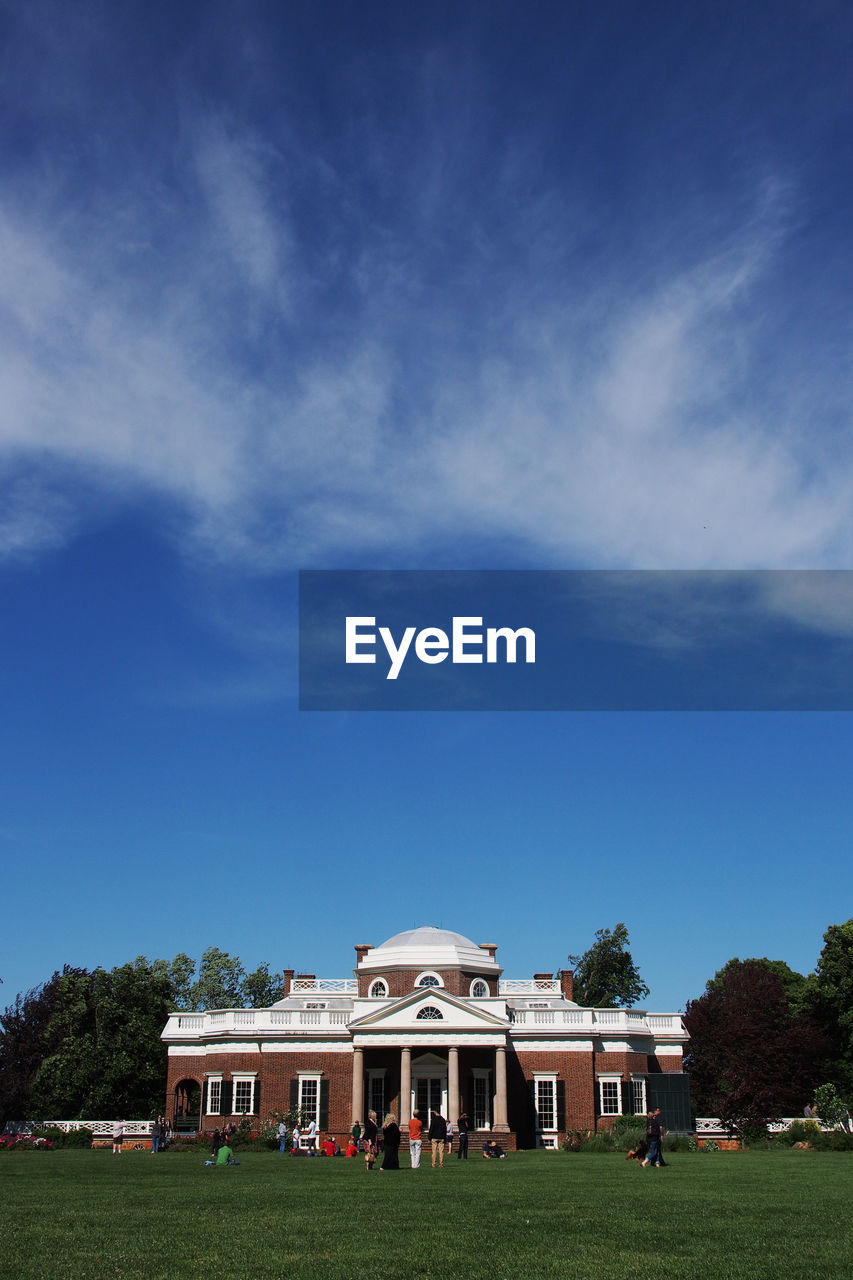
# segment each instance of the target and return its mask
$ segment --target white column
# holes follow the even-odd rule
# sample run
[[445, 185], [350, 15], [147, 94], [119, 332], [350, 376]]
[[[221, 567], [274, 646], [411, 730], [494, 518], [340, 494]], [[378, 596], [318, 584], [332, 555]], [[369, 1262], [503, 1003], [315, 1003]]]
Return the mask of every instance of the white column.
[[363, 1049], [355, 1046], [353, 1053], [352, 1109], [352, 1121], [363, 1125], [364, 1072], [363, 1065]]
[[459, 1114], [460, 1101], [459, 1078], [458, 1048], [451, 1046], [448, 1052], [448, 1119], [452, 1120], [454, 1124]]
[[495, 1085], [494, 1108], [494, 1121], [493, 1128], [495, 1132], [509, 1132], [509, 1128], [507, 1116], [507, 1087], [506, 1064], [506, 1046], [498, 1046], [495, 1051]]
[[400, 1084], [400, 1111], [399, 1122], [401, 1128], [408, 1123], [411, 1113], [411, 1048], [403, 1047], [401, 1051]]

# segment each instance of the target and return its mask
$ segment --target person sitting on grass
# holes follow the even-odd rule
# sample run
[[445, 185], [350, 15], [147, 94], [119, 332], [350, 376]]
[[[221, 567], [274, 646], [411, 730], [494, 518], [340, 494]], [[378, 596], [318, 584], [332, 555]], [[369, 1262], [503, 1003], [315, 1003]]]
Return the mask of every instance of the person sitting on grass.
[[322, 1148], [323, 1154], [328, 1157], [333, 1157], [337, 1154], [335, 1141], [331, 1135], [327, 1135]]
[[345, 1157], [348, 1158], [356, 1157], [358, 1154], [358, 1146], [351, 1135], [345, 1151]]
[[649, 1147], [645, 1138], [641, 1138], [634, 1149], [629, 1150], [624, 1160], [632, 1160], [641, 1161], [645, 1159], [648, 1153]]
[[240, 1164], [234, 1158], [232, 1149], [226, 1142], [220, 1148], [217, 1154], [216, 1161], [216, 1167], [236, 1165]]
[[501, 1147], [494, 1141], [489, 1140], [484, 1143], [483, 1150], [483, 1158], [490, 1159], [500, 1159], [507, 1158]]

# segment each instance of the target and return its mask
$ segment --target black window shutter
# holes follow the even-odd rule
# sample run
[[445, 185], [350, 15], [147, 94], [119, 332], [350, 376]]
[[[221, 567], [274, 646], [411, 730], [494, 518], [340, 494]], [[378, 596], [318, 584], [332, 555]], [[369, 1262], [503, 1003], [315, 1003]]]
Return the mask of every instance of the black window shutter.
[[230, 1116], [232, 1109], [233, 1083], [231, 1080], [222, 1080], [220, 1113], [224, 1116]]
[[319, 1129], [324, 1132], [328, 1132], [329, 1122], [329, 1099], [330, 1081], [321, 1079], [320, 1087]]
[[255, 1115], [260, 1115], [260, 1090], [261, 1084], [260, 1079], [256, 1078], [254, 1084], [253, 1113]]
[[622, 1103], [621, 1111], [623, 1115], [632, 1115], [634, 1110], [633, 1095], [633, 1085], [632, 1081], [624, 1081], [621, 1083]]
[[298, 1109], [299, 1103], [299, 1084], [298, 1077], [290, 1080], [289, 1097], [290, 1110], [294, 1112]]
[[556, 1083], [557, 1097], [556, 1096], [557, 1109], [557, 1127], [559, 1131], [565, 1131], [566, 1125], [565, 1081], [559, 1079]]
[[528, 1081], [528, 1090], [529, 1106], [530, 1122], [534, 1129], [537, 1127], [538, 1123], [536, 1103], [536, 1085], [535, 1081]]
[[202, 1118], [206, 1115], [207, 1111], [208, 1089], [208, 1084], [206, 1080], [202, 1085], [202, 1099], [201, 1106]]

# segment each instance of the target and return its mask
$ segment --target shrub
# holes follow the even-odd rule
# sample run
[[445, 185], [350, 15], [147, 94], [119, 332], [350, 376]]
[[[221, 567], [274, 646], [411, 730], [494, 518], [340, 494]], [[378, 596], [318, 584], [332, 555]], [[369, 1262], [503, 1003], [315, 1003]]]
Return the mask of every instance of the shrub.
[[790, 1146], [798, 1142], [809, 1142], [813, 1144], [821, 1131], [818, 1125], [813, 1120], [796, 1120], [785, 1130], [779, 1135], [777, 1140]]
[[821, 1151], [853, 1151], [853, 1135], [841, 1130], [834, 1130], [827, 1132], [819, 1131], [811, 1143], [815, 1149]]
[[45, 1138], [55, 1147], [62, 1148], [80, 1148], [91, 1147], [93, 1136], [93, 1130], [84, 1127], [66, 1130], [54, 1126], [39, 1126], [33, 1130], [34, 1135]]
[[575, 1130], [568, 1131], [561, 1145], [563, 1150], [574, 1153], [579, 1151], [582, 1145], [591, 1136], [588, 1131]]
[[0, 1150], [10, 1151], [53, 1150], [53, 1143], [48, 1139], [37, 1135], [19, 1134], [11, 1134], [9, 1135], [0, 1135]]

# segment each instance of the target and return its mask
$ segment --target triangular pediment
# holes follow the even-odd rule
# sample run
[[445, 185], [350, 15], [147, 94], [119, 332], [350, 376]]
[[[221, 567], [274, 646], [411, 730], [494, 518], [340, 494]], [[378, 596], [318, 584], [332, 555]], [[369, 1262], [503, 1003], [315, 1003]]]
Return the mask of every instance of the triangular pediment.
[[[442, 988], [430, 987], [414, 991], [350, 1023], [351, 1030], [385, 1029], [390, 1030], [410, 1028], [422, 1031], [447, 1029], [477, 1031], [503, 1029], [508, 1026], [508, 1020], [483, 1006], [451, 995]], [[440, 1016], [436, 1017], [425, 1014], [427, 1009], [433, 1009]]]

